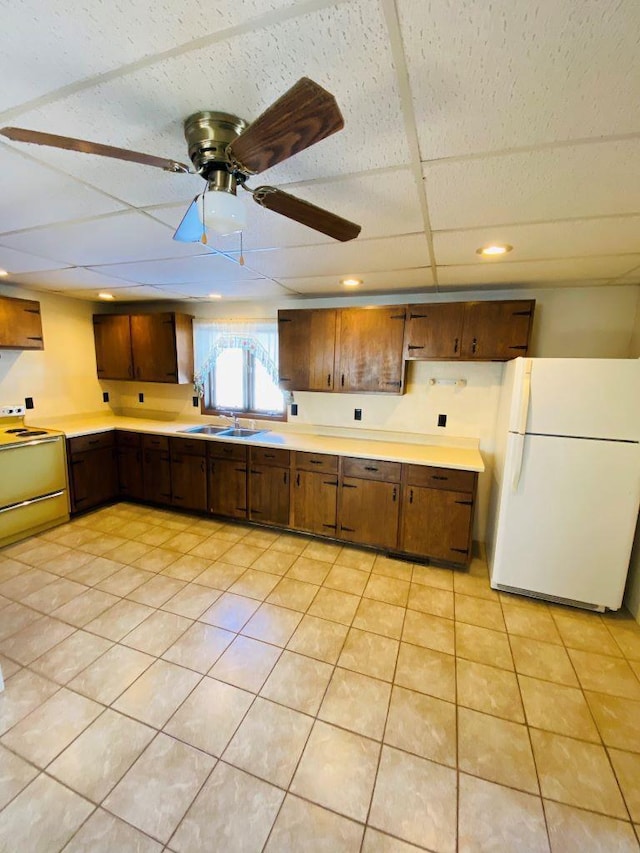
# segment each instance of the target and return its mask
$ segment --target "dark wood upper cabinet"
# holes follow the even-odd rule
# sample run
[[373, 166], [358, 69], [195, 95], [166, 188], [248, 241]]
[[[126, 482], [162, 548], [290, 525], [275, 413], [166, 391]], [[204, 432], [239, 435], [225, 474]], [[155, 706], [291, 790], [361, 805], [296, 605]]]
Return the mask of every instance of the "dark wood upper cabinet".
[[40, 309], [40, 303], [36, 301], [0, 296], [0, 348], [41, 350], [44, 348]]
[[535, 305], [535, 300], [514, 300], [510, 301], [486, 301], [465, 303], [465, 310], [461, 358], [473, 360], [506, 360], [527, 355]]
[[409, 305], [407, 309], [407, 320], [405, 328], [404, 358], [408, 360], [431, 359], [444, 359], [451, 360], [460, 358], [464, 315], [464, 303], [433, 303], [435, 304]]
[[104, 379], [136, 379], [140, 381], [185, 384], [193, 381], [193, 349], [192, 316], [173, 313], [162, 313], [145, 315], [94, 315], [94, 330], [98, 378]]
[[334, 359], [336, 328], [336, 309], [312, 309], [308, 310], [278, 310], [279, 360], [279, 385], [286, 390], [332, 391], [334, 387]]
[[93, 320], [96, 356], [97, 374], [99, 379], [111, 379], [124, 380], [133, 378], [133, 369], [131, 349], [131, 336], [130, 319], [128, 315], [94, 315]]
[[335, 390], [346, 392], [374, 392], [403, 393], [404, 362], [402, 357], [405, 319], [405, 306], [386, 306], [365, 309], [359, 308], [341, 309], [338, 313], [338, 326], [336, 356], [336, 375]]

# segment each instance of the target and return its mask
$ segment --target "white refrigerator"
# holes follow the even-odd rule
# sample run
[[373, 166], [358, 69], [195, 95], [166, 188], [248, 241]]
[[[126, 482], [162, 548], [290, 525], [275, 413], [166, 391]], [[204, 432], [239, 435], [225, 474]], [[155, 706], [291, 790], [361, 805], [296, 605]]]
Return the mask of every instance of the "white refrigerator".
[[506, 365], [498, 412], [496, 450], [487, 535], [487, 551], [492, 587], [602, 611], [621, 607], [640, 502], [640, 359], [535, 359], [517, 358]]

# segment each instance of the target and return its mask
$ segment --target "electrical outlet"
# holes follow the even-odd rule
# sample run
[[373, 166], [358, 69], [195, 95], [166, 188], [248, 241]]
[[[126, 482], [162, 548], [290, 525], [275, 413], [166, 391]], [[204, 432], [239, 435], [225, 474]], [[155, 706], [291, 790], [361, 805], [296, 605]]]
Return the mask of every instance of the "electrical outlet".
[[11, 416], [21, 416], [25, 414], [25, 406], [17, 404], [9, 404], [0, 408], [0, 416], [6, 417]]
[[140, 392], [138, 395], [138, 399], [139, 403], [144, 403], [144, 393]]
[[32, 397], [26, 397], [25, 400], [25, 408], [28, 409], [34, 409], [34, 402]]
[[354, 418], [357, 422], [362, 420], [362, 409], [358, 408], [354, 409]]
[[109, 401], [109, 392], [103, 392], [103, 401], [104, 403], [108, 403]]
[[199, 397], [197, 396], [193, 396], [192, 399], [192, 405], [197, 408], [199, 405]]
[[437, 426], [440, 427], [446, 427], [447, 421], [447, 415], [445, 414], [439, 414], [438, 417]]
[[297, 416], [298, 414], [298, 404], [296, 403], [292, 403], [290, 407], [290, 412], [291, 416]]

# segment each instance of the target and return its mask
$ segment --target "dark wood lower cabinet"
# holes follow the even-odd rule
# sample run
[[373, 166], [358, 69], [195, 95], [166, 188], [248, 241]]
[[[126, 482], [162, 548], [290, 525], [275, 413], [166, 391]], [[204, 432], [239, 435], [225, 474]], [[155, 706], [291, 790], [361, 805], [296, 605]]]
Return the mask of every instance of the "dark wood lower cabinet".
[[257, 465], [251, 464], [249, 476], [249, 518], [255, 521], [280, 525], [289, 525], [290, 496], [290, 469], [266, 465]]
[[471, 544], [470, 537], [473, 509], [473, 495], [463, 492], [457, 492], [414, 486], [406, 486], [403, 497], [402, 525], [400, 546], [402, 551], [417, 555], [427, 554], [434, 559], [462, 563], [468, 562]]
[[118, 479], [118, 491], [121, 498], [136, 500], [144, 500], [142, 458], [142, 436], [138, 433], [117, 431], [116, 438], [117, 471]]
[[201, 511], [207, 511], [207, 480], [206, 461], [204, 456], [194, 456], [186, 454], [176, 453], [172, 449], [171, 458], [171, 501], [173, 505], [180, 508]]
[[337, 504], [338, 478], [336, 474], [300, 470], [294, 473], [292, 491], [292, 519], [291, 526], [295, 529], [327, 536], [335, 536], [337, 529]]
[[[109, 440], [102, 439], [93, 439], [100, 446], [84, 449], [74, 449], [75, 439], [70, 440], [68, 446], [69, 474], [72, 512], [80, 512], [107, 503], [118, 497], [116, 469], [115, 447], [112, 434]], [[88, 442], [76, 444], [77, 448], [86, 447]]]
[[143, 453], [143, 492], [144, 500], [154, 504], [171, 505], [171, 469], [170, 458], [168, 450], [145, 449]]
[[343, 477], [340, 488], [338, 536], [349, 541], [389, 549], [397, 549], [399, 515], [399, 496], [400, 488], [399, 484], [347, 477]]
[[241, 519], [247, 519], [247, 463], [241, 460], [210, 458], [208, 462], [208, 487], [209, 501], [208, 509], [212, 514]]

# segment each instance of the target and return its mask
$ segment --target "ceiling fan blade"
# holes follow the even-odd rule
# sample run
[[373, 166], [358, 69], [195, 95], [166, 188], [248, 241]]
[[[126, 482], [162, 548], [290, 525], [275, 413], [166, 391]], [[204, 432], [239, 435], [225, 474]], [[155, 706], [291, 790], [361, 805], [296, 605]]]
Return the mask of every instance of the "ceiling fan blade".
[[159, 168], [172, 172], [190, 172], [189, 167], [184, 164], [171, 160], [157, 157], [143, 153], [78, 139], [14, 127], [5, 127], [0, 129], [0, 135], [14, 141], [30, 143], [68, 150], [109, 157]]
[[242, 172], [256, 174], [286, 159], [343, 128], [344, 122], [334, 96], [308, 78], [303, 77], [295, 85], [264, 112], [242, 133], [232, 142], [228, 149], [229, 156]]
[[253, 191], [254, 201], [266, 208], [298, 222], [342, 242], [348, 241], [357, 237], [361, 230], [361, 226], [340, 217], [330, 212], [273, 187], [262, 186]]
[[198, 210], [198, 204], [203, 196], [199, 195], [193, 199], [173, 236], [174, 240], [182, 242], [201, 242], [203, 236], [204, 230], [201, 216]]

